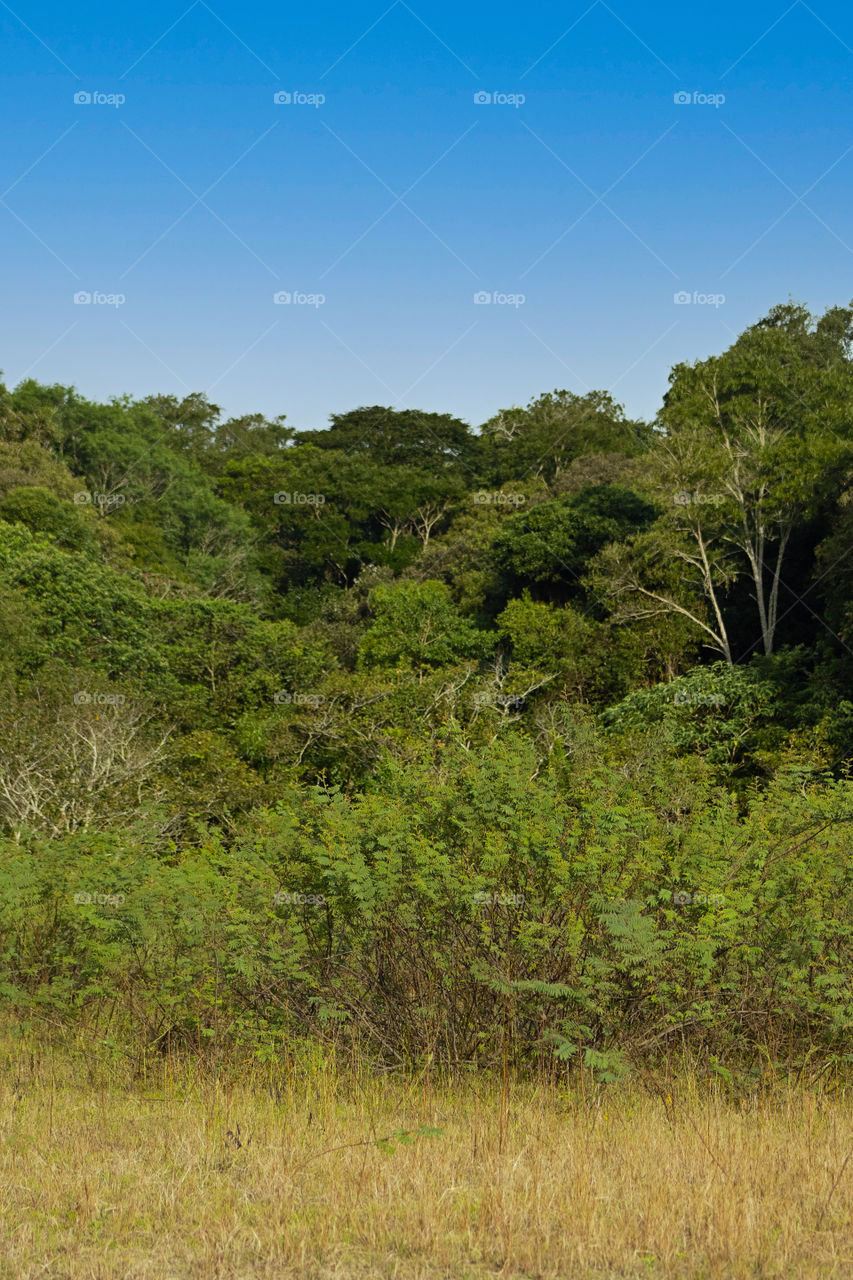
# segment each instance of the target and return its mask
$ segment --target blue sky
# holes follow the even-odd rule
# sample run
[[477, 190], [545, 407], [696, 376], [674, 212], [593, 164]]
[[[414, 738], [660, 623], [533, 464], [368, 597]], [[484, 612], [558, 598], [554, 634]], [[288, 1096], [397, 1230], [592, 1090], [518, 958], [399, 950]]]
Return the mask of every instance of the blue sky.
[[0, 183], [4, 294], [1, 366], [10, 385], [27, 376], [73, 384], [90, 397], [204, 390], [229, 413], [285, 414], [294, 427], [324, 426], [330, 413], [377, 402], [455, 413], [476, 425], [498, 410], [554, 388], [607, 388], [638, 417], [655, 413], [673, 363], [717, 352], [769, 307], [791, 295], [818, 310], [853, 297], [853, 114], [853, 10], [837, 3], [645, 4], [449, 4], [442, 0], [310, 5], [162, 2], [130, 7], [0, 1], [4, 64]]

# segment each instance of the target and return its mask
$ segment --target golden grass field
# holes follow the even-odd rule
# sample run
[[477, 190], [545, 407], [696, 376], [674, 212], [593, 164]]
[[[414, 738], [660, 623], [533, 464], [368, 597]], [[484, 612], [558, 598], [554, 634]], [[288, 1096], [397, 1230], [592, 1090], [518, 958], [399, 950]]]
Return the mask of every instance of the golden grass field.
[[236, 1082], [168, 1061], [141, 1075], [89, 1063], [81, 1053], [27, 1052], [19, 1047], [4, 1053], [0, 1066], [0, 1275], [5, 1280], [283, 1280], [293, 1277], [627, 1277], [732, 1278], [853, 1277], [853, 1119], [849, 1098], [839, 1086], [758, 1089], [747, 1099], [724, 1098], [721, 1088], [685, 1075], [677, 1085], [646, 1082], [600, 1090], [581, 1081], [569, 1092], [553, 1084], [501, 1086], [482, 1077], [451, 1086], [424, 1074], [407, 1082], [382, 1072], [336, 1068], [330, 1056], [248, 1071]]

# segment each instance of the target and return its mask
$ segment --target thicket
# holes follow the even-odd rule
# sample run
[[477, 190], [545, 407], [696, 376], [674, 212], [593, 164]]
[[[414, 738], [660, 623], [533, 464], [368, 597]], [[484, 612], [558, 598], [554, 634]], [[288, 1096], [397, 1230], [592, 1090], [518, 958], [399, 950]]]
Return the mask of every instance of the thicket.
[[389, 1064], [583, 1063], [615, 1079], [642, 1058], [688, 1049], [714, 1064], [845, 1060], [851, 1027], [853, 635], [853, 310], [836, 308], [817, 318], [789, 303], [752, 326], [722, 355], [677, 368], [655, 423], [632, 422], [605, 393], [552, 392], [473, 429], [449, 415], [368, 406], [334, 417], [327, 431], [299, 431], [257, 415], [227, 420], [202, 396], [90, 403], [70, 388], [26, 382], [0, 395], [0, 998], [23, 1026], [83, 1025], [118, 1052], [163, 1047], [274, 1054], [292, 1037], [343, 1039]]

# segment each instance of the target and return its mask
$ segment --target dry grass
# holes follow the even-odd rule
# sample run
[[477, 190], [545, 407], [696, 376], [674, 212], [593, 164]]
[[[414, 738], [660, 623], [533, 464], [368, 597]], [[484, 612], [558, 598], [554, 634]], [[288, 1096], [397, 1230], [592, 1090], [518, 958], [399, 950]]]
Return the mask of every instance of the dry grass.
[[[422, 1077], [408, 1084], [373, 1072], [337, 1073], [327, 1060], [230, 1083], [166, 1065], [144, 1083], [92, 1068], [69, 1056], [29, 1059], [17, 1051], [0, 1071], [0, 1275], [5, 1280], [286, 1280], [290, 1277], [646, 1277], [713, 1278], [853, 1277], [853, 1117], [842, 1092], [774, 1091], [737, 1104], [688, 1079], [657, 1096], [638, 1087], [584, 1097], [547, 1086], [514, 1086], [503, 1111], [499, 1089], [482, 1079], [451, 1088]], [[442, 1131], [385, 1147], [374, 1140], [427, 1126]]]

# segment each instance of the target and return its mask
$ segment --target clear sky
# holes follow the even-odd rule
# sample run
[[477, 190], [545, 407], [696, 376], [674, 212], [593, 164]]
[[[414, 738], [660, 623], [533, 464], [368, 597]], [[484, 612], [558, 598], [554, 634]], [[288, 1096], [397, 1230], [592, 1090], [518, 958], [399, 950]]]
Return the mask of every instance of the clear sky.
[[0, 0], [4, 64], [0, 182], [4, 297], [1, 366], [10, 385], [27, 376], [73, 384], [88, 397], [204, 390], [229, 413], [283, 414], [297, 428], [323, 426], [331, 413], [378, 402], [454, 413], [477, 425], [497, 410], [555, 388], [609, 388], [633, 415], [654, 414], [673, 363], [720, 351], [744, 326], [790, 295], [818, 310], [853, 296], [853, 114], [853, 10], [849, 5], [779, 0], [695, 5], [618, 0], [588, 4], [360, 0], [312, 5], [155, 0], [145, 5]]

